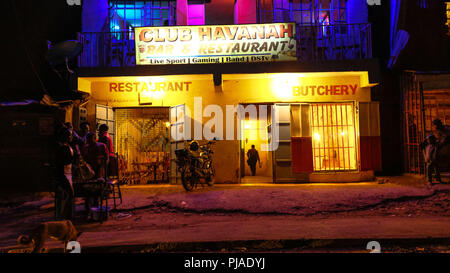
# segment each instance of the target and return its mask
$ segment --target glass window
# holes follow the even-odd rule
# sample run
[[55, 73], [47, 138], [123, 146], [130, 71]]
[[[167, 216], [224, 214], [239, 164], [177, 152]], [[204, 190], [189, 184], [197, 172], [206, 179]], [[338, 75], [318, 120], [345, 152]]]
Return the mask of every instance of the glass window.
[[448, 30], [447, 35], [450, 35], [450, 1], [448, 1], [444, 4], [446, 4], [446, 16], [447, 20], [446, 23]]
[[176, 25], [176, 1], [142, 1], [120, 0], [109, 0], [109, 10], [110, 28], [111, 32], [118, 32], [131, 30], [135, 27], [150, 26]]
[[356, 135], [354, 107], [354, 103], [338, 103], [336, 104], [328, 103], [322, 104], [311, 104], [310, 117], [313, 151], [313, 163], [315, 171], [327, 171], [350, 170], [357, 170], [357, 164]]
[[[347, 0], [259, 0], [260, 18], [260, 23], [275, 22], [290, 22], [294, 21], [299, 24], [305, 25], [316, 24], [321, 24], [325, 25], [334, 24], [345, 23], [347, 22], [346, 9]], [[273, 18], [267, 14], [272, 12]]]

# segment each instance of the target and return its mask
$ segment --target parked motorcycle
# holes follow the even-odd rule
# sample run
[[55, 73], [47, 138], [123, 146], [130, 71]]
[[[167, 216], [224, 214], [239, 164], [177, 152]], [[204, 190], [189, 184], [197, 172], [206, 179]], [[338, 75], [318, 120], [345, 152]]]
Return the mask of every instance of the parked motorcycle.
[[197, 141], [191, 141], [187, 149], [180, 149], [175, 151], [177, 168], [181, 174], [182, 184], [186, 191], [191, 191], [204, 181], [209, 186], [213, 186], [215, 179], [215, 170], [213, 165], [212, 156], [213, 152], [211, 148], [215, 142], [211, 141], [208, 142], [204, 145], [199, 145]]

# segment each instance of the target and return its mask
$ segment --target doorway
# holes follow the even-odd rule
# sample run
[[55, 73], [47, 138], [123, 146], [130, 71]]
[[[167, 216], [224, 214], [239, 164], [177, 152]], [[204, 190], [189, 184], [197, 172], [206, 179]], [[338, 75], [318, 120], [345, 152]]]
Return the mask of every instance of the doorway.
[[[263, 148], [264, 146], [268, 146], [269, 140], [269, 132], [268, 132], [270, 125], [270, 113], [271, 105], [262, 105], [267, 107], [267, 116], [266, 120], [260, 119], [261, 116], [259, 112], [260, 110], [257, 105], [256, 110], [257, 116], [253, 116], [245, 114], [245, 118], [240, 120], [240, 130], [241, 134], [240, 143], [240, 159], [241, 163], [240, 165], [241, 183], [251, 184], [256, 183], [273, 183], [272, 162], [272, 153]], [[256, 163], [256, 172], [254, 176], [252, 174], [251, 169], [247, 162], [248, 158], [247, 154], [253, 145], [258, 152], [261, 164]]]
[[169, 119], [169, 108], [165, 107], [139, 107], [135, 108], [115, 108], [116, 132], [116, 149], [119, 160], [119, 175], [120, 179], [128, 184], [142, 184], [165, 183], [169, 183], [170, 164]]

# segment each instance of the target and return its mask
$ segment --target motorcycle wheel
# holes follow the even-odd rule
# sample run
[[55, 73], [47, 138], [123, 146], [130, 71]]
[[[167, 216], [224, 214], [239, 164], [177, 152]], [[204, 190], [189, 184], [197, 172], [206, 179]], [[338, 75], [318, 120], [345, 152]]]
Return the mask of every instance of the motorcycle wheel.
[[205, 180], [208, 186], [212, 186], [215, 182], [215, 172], [213, 167], [212, 164], [210, 168], [212, 168], [212, 172]]
[[185, 190], [188, 191], [192, 191], [195, 187], [196, 183], [195, 182], [195, 177], [190, 174], [188, 174], [185, 172], [183, 172], [181, 176], [182, 180], [182, 184]]
[[207, 178], [206, 181], [207, 185], [209, 186], [213, 186], [215, 182], [215, 179], [212, 175], [212, 178], [211, 176]]

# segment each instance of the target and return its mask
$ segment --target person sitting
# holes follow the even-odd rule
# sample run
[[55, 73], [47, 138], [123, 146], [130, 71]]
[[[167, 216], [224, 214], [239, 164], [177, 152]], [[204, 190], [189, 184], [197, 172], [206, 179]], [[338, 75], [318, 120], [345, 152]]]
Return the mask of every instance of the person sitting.
[[[105, 144], [96, 142], [95, 133], [89, 132], [86, 136], [86, 143], [83, 147], [82, 151], [82, 155], [87, 164], [89, 164], [94, 171], [95, 175], [93, 179], [106, 179], [106, 166], [108, 162], [109, 158], [109, 154], [108, 149]], [[86, 212], [89, 212], [91, 207], [99, 205], [99, 197], [87, 197], [85, 200], [85, 206]]]

